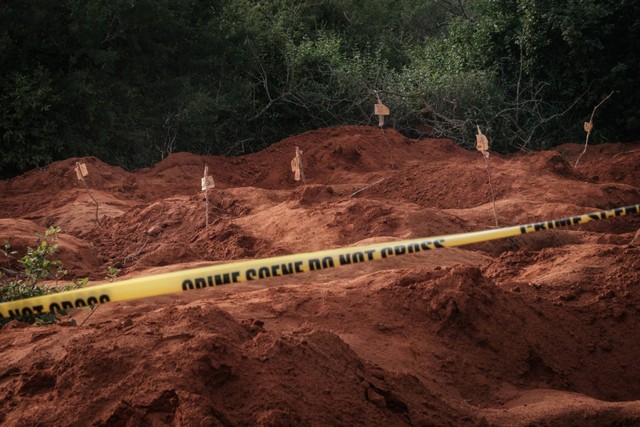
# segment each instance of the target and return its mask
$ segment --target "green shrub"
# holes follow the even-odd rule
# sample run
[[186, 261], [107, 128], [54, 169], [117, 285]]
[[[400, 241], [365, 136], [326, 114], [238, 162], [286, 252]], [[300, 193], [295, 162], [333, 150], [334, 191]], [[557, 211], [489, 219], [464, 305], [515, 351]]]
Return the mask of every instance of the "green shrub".
[[[62, 230], [58, 227], [49, 227], [44, 235], [36, 234], [40, 243], [34, 248], [28, 247], [27, 252], [23, 257], [17, 260], [20, 270], [16, 272], [10, 271], [0, 272], [0, 302], [5, 302], [29, 298], [80, 288], [87, 284], [89, 278], [73, 279], [71, 283], [61, 286], [44, 284], [43, 280], [58, 282], [68, 273], [60, 261], [51, 259], [59, 247], [56, 243], [58, 233]], [[31, 316], [21, 316], [15, 319], [25, 322], [40, 324], [50, 324], [60, 320], [59, 314], [66, 315], [65, 311], [58, 313], [51, 313], [35, 314]], [[9, 243], [5, 242], [4, 246], [0, 251], [6, 257], [12, 260], [17, 251], [12, 251]], [[5, 323], [11, 319], [2, 319], [0, 321]]]

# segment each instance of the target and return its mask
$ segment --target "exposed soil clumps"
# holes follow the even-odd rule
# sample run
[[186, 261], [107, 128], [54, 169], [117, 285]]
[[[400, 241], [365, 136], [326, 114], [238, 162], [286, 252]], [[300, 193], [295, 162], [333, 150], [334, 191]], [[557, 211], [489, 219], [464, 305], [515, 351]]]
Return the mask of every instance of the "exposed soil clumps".
[[[89, 317], [89, 310], [70, 313], [79, 326], [66, 322], [47, 328], [9, 322], [0, 329], [0, 423], [4, 425], [171, 425], [274, 426], [317, 425], [417, 426], [630, 425], [640, 424], [640, 215], [450, 249], [428, 251], [378, 262], [101, 306]], [[125, 171], [94, 158], [68, 159], [0, 183], [0, 244], [8, 241], [21, 257], [48, 225], [61, 226], [58, 255], [72, 277], [90, 276], [92, 284], [104, 281], [110, 266], [125, 278], [220, 263], [377, 242], [469, 232], [496, 227], [483, 157], [444, 139], [411, 140], [390, 129], [352, 126], [306, 132], [286, 139], [258, 153], [232, 158], [174, 153], [147, 170]], [[507, 226], [565, 217], [640, 202], [639, 145], [626, 143], [590, 146], [576, 170], [573, 165], [583, 145], [566, 144], [546, 152], [489, 157], [499, 226]], [[205, 226], [205, 198], [199, 184], [206, 164], [217, 185], [209, 191], [209, 226]], [[289, 167], [297, 146], [302, 150], [307, 186], [295, 181]], [[90, 196], [73, 171], [77, 161], [87, 163]], [[11, 275], [20, 265], [0, 255], [0, 271]], [[92, 197], [100, 203], [98, 221]]]

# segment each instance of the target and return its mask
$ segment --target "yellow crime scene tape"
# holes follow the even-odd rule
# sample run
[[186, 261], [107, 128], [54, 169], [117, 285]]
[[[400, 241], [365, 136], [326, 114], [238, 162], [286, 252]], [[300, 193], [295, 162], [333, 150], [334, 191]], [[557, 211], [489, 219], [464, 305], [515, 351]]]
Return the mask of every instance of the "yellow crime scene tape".
[[192, 290], [314, 271], [378, 260], [437, 249], [478, 243], [567, 226], [577, 225], [609, 218], [629, 215], [640, 211], [640, 204], [628, 206], [560, 219], [481, 231], [334, 249], [231, 263], [185, 270], [124, 280], [96, 286], [26, 299], [0, 303], [0, 318], [7, 318], [52, 312], [97, 305], [105, 303], [144, 298]]

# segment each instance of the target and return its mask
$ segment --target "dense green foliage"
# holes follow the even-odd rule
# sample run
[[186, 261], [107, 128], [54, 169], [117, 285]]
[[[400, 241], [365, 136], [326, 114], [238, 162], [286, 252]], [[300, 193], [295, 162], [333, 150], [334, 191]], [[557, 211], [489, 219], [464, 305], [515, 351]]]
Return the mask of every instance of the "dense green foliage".
[[406, 133], [449, 136], [466, 145], [472, 140], [475, 124], [481, 125], [499, 150], [533, 149], [582, 137], [581, 124], [600, 100], [613, 90], [614, 94], [598, 113], [594, 140], [638, 138], [640, 127], [640, 85], [638, 76], [640, 49], [640, 4], [634, 0], [464, 0], [295, 0], [189, 0], [174, 2], [167, 0], [35, 0], [29, 1], [5, 0], [0, 7], [0, 176], [10, 176], [57, 159], [90, 154], [128, 168], [150, 165], [174, 150], [227, 155], [255, 151], [285, 136], [313, 128], [332, 125], [374, 123], [371, 110], [377, 93], [392, 110], [391, 125]]

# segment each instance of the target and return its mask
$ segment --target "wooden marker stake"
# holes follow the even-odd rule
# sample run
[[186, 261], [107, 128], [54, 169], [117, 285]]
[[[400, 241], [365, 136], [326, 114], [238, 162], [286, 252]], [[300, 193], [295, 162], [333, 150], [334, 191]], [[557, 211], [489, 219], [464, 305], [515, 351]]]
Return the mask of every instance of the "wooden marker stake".
[[377, 99], [377, 103], [374, 106], [374, 114], [378, 116], [379, 120], [379, 126], [381, 129], [384, 125], [384, 117], [390, 115], [390, 111], [388, 107], [383, 104], [380, 98], [377, 90], [374, 91], [374, 92]]
[[306, 180], [304, 172], [304, 165], [302, 157], [302, 152], [299, 148], [299, 146], [295, 146], [295, 157], [291, 161], [291, 169], [294, 174], [295, 181], [301, 181], [306, 185]]
[[476, 134], [476, 149], [482, 153], [484, 158], [488, 158], [489, 156], [489, 151], [488, 153], [489, 146], [489, 142], [487, 138], [482, 132], [478, 124], [477, 126], [478, 134]]
[[477, 127], [478, 132], [476, 135], [476, 149], [482, 153], [488, 178], [491, 194], [493, 206], [494, 218], [496, 227], [499, 227], [496, 208], [494, 192], [492, 186], [490, 169], [488, 160], [489, 158], [489, 142], [486, 136], [482, 132], [478, 124]]
[[203, 177], [201, 180], [201, 188], [205, 193], [205, 225], [207, 228], [209, 221], [209, 209], [208, 190], [215, 187], [215, 183], [213, 177], [210, 175], [208, 175], [208, 165], [205, 164], [204, 173]]
[[588, 145], [590, 135], [593, 129], [593, 119], [596, 111], [607, 99], [613, 95], [614, 91], [612, 91], [608, 96], [603, 99], [600, 103], [595, 106], [588, 122], [584, 122], [583, 128], [586, 133], [585, 145], [583, 150], [578, 157], [574, 165], [576, 169], [581, 158], [586, 152]]
[[390, 115], [390, 109], [385, 105], [382, 102], [377, 91], [374, 91], [378, 102], [374, 106], [374, 114], [378, 116], [379, 122], [379, 127], [383, 135], [385, 141], [389, 149], [389, 154], [391, 162], [391, 168], [395, 170], [397, 167], [394, 160], [393, 151], [384, 131], [384, 117]]
[[97, 224], [100, 225], [99, 216], [99, 204], [95, 198], [92, 195], [86, 182], [84, 178], [89, 175], [87, 167], [85, 163], [76, 162], [75, 170], [78, 180], [82, 182], [88, 193], [90, 197], [96, 205], [96, 211], [95, 215]]

